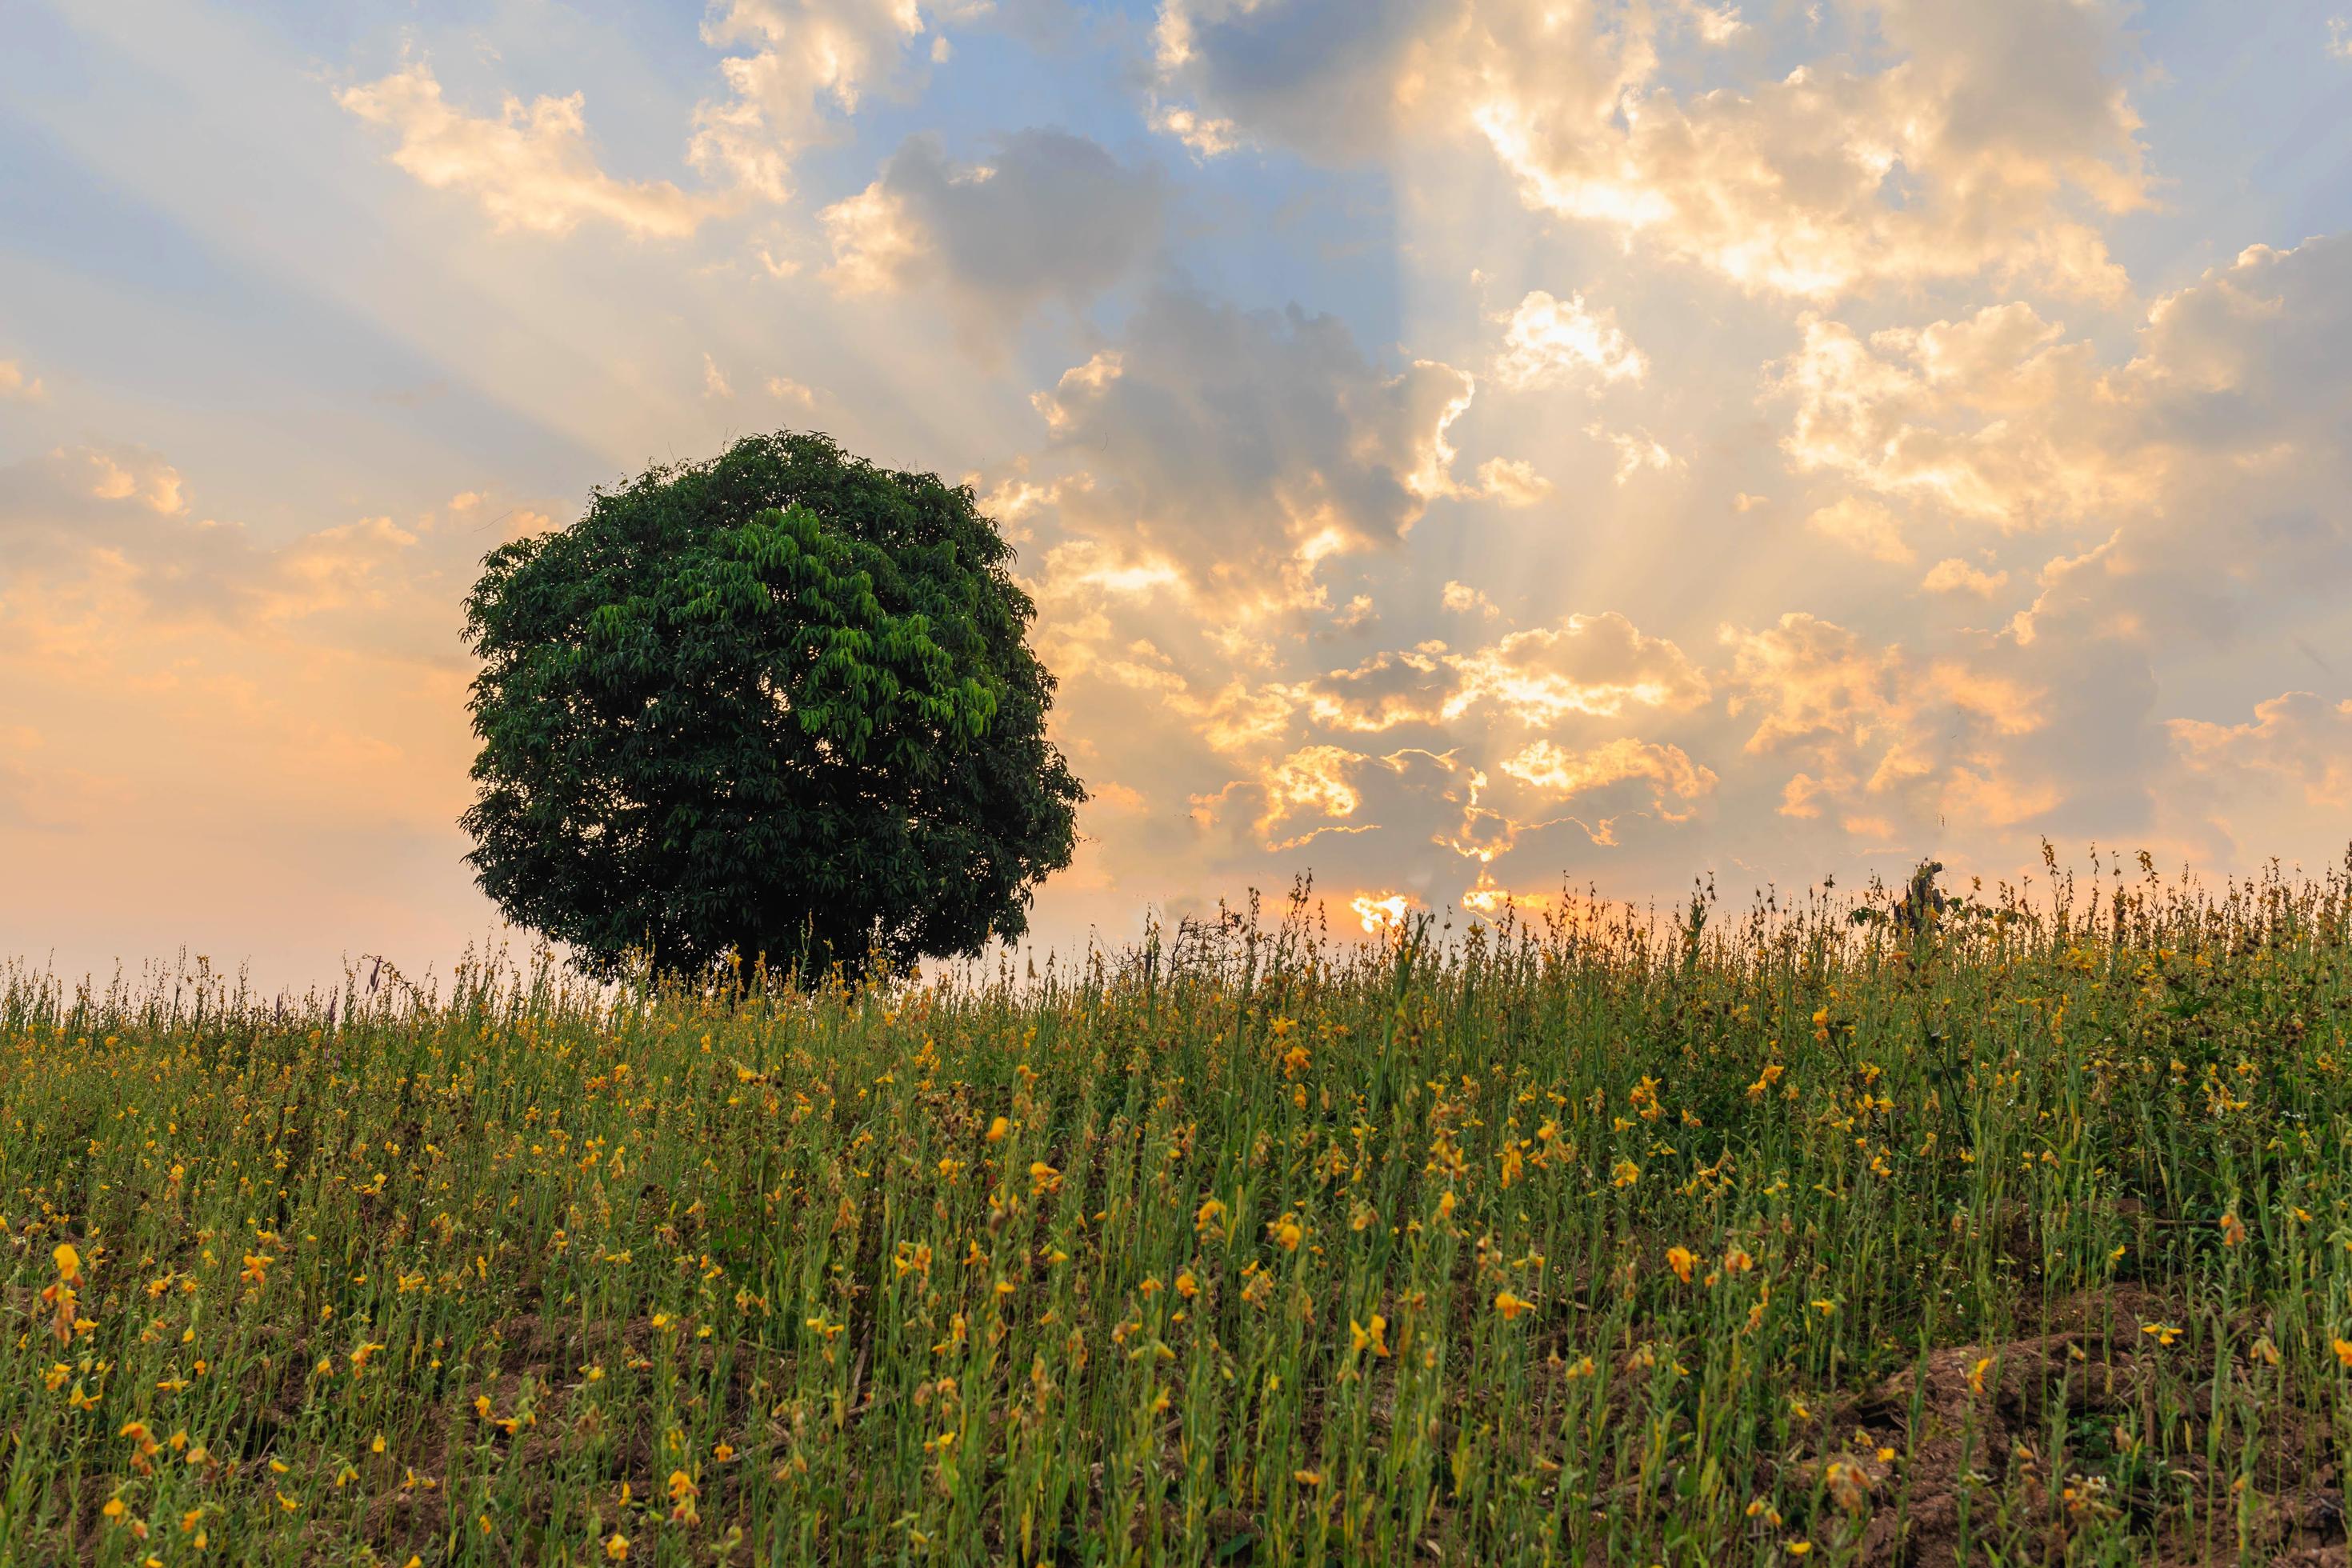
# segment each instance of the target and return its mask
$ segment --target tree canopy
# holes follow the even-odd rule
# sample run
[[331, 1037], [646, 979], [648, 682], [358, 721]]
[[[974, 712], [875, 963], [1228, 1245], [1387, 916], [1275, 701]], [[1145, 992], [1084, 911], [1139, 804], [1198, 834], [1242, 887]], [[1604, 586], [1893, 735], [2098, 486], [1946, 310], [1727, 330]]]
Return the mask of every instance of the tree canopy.
[[479, 884], [510, 919], [568, 944], [587, 966], [609, 973], [641, 952], [665, 972], [698, 972], [732, 953], [814, 973], [829, 964], [977, 952], [988, 938], [1022, 935], [1034, 884], [1071, 859], [1081, 785], [1044, 731], [1055, 684], [1025, 643], [1035, 606], [1010, 575], [1011, 549], [967, 488], [867, 463], [818, 434], [746, 437], [711, 462], [655, 467], [617, 489], [597, 490], [576, 525], [492, 551], [467, 604], [467, 640], [484, 665], [472, 688], [478, 799], [463, 817]]

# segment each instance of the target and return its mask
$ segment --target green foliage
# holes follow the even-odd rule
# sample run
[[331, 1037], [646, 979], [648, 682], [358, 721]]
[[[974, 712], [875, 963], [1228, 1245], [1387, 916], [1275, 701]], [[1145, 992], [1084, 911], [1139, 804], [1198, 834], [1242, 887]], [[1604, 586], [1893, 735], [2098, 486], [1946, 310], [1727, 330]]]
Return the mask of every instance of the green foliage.
[[763, 988], [618, 987], [470, 965], [436, 994], [365, 972], [333, 997], [258, 1004], [203, 972], [102, 996], [0, 972], [0, 1422], [14, 1438], [0, 1499], [0, 1561], [31, 1563], [610, 1564], [696, 1565], [1612, 1565], [2326, 1563], [2342, 1533], [2335, 1490], [2352, 1423], [2352, 878], [2262, 883], [2210, 900], [2104, 879], [2083, 899], [2007, 898], [1922, 940], [1828, 902], [1711, 915], [1701, 932], [1572, 907], [1549, 931], [1347, 948], [1306, 927], [1221, 926], [1042, 976]]
[[493, 551], [468, 604], [467, 641], [485, 664], [473, 689], [478, 797], [465, 817], [479, 882], [510, 918], [569, 944], [591, 967], [611, 973], [639, 951], [667, 971], [703, 970], [730, 952], [815, 973], [828, 963], [977, 952], [987, 938], [1024, 932], [1030, 888], [1070, 859], [1080, 784], [1043, 731], [1055, 682], [1024, 644], [1034, 606], [1009, 575], [1010, 550], [965, 488], [874, 466], [814, 434], [748, 437], [714, 462], [656, 468], [594, 500], [576, 526]]

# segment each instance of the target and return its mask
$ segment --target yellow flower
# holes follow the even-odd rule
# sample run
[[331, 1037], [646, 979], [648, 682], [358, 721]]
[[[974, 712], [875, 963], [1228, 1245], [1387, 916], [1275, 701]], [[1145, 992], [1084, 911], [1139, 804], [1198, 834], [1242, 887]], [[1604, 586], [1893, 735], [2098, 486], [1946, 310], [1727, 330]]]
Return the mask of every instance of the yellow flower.
[[2238, 1215], [2233, 1211], [2224, 1214], [2219, 1223], [2224, 1247], [2234, 1247], [2242, 1244], [2247, 1239], [2248, 1232]]
[[625, 1536], [616, 1531], [604, 1542], [604, 1551], [608, 1558], [615, 1562], [625, 1561], [629, 1554], [630, 1543]]
[[1682, 1282], [1688, 1283], [1692, 1277], [1693, 1268], [1696, 1259], [1696, 1255], [1683, 1247], [1675, 1246], [1666, 1249], [1665, 1257], [1667, 1263]]
[[1630, 1160], [1622, 1158], [1616, 1162], [1612, 1171], [1612, 1185], [1621, 1188], [1627, 1187], [1638, 1182], [1642, 1173], [1640, 1167]]
[[1294, 1470], [1294, 1480], [1299, 1484], [1309, 1487], [1319, 1487], [1322, 1483], [1323, 1478], [1319, 1471], [1309, 1469]]
[[2352, 1341], [2337, 1338], [2333, 1341], [2333, 1347], [2341, 1366], [2352, 1369]]
[[1226, 1206], [1222, 1201], [1211, 1196], [1201, 1205], [1196, 1214], [1195, 1226], [1197, 1232], [1204, 1234], [1227, 1212]]
[[1179, 1272], [1174, 1282], [1174, 1289], [1181, 1297], [1189, 1300], [1197, 1296], [1199, 1289], [1198, 1279], [1187, 1268]]
[[1303, 1237], [1303, 1230], [1294, 1218], [1286, 1215], [1268, 1226], [1269, 1237], [1287, 1251], [1296, 1251]]
[[1532, 1301], [1519, 1297], [1507, 1289], [1498, 1292], [1494, 1299], [1494, 1309], [1507, 1321], [1511, 1321], [1535, 1305]]
[[1972, 1393], [1981, 1396], [1985, 1391], [1984, 1378], [1986, 1373], [1993, 1365], [1993, 1357], [1982, 1357], [1976, 1362], [1969, 1375], [1969, 1382]]
[[53, 1250], [53, 1261], [59, 1278], [68, 1284], [78, 1283], [81, 1274], [81, 1259], [78, 1249], [70, 1244], [61, 1244]]
[[110, 1521], [120, 1521], [127, 1511], [126, 1504], [118, 1497], [110, 1499], [101, 1510], [104, 1517]]
[[[986, 1142], [992, 1143], [1003, 1141], [1009, 1133], [1010, 1126], [1008, 1119], [1000, 1115], [992, 1120], [985, 1135]], [[622, 1542], [623, 1554], [625, 1554], [626, 1543]]]

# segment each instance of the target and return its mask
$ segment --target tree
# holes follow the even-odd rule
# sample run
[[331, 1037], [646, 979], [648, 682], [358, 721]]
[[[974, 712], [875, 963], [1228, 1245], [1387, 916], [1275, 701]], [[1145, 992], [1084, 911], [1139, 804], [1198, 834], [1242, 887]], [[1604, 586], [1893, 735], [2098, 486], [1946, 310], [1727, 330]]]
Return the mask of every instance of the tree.
[[641, 952], [664, 972], [696, 973], [733, 953], [814, 974], [829, 964], [977, 952], [988, 938], [1022, 935], [1034, 883], [1070, 862], [1080, 784], [1044, 731], [1055, 684], [1024, 641], [1035, 607], [1010, 576], [1011, 550], [966, 488], [871, 465], [819, 435], [782, 433], [744, 439], [714, 461], [652, 468], [614, 490], [598, 489], [575, 526], [493, 550], [467, 604], [467, 641], [484, 664], [472, 689], [478, 799], [463, 817], [479, 884], [510, 919], [570, 945], [587, 968], [610, 974]]

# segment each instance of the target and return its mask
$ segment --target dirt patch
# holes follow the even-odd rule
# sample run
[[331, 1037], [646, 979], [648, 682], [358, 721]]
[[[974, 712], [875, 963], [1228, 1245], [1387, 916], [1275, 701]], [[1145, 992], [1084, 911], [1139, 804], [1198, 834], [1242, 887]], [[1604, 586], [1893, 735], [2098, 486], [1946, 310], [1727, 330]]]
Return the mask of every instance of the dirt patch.
[[[2021, 1520], [2042, 1539], [2047, 1561], [2062, 1560], [2071, 1540], [2125, 1528], [2150, 1539], [2148, 1562], [2177, 1568], [2257, 1561], [2352, 1568], [2335, 1463], [2312, 1468], [2305, 1457], [2332, 1450], [2286, 1409], [2263, 1435], [2263, 1450], [2251, 1466], [2252, 1499], [2237, 1489], [2237, 1455], [2217, 1474], [2194, 1452], [2147, 1458], [2154, 1421], [2150, 1391], [2162, 1342], [2146, 1325], [2181, 1321], [2150, 1293], [2129, 1289], [2088, 1294], [2053, 1308], [2042, 1333], [2004, 1342], [1945, 1347], [1838, 1409], [1829, 1427], [1851, 1445], [1811, 1457], [1797, 1470], [1858, 1533], [1858, 1561], [1874, 1568], [1927, 1568], [1959, 1562], [1964, 1540], [1975, 1559], [1996, 1532], [2014, 1532]], [[2186, 1528], [2177, 1500], [2184, 1493], [2226, 1500], [2220, 1515]], [[2190, 1415], [2208, 1417], [2206, 1389]]]

